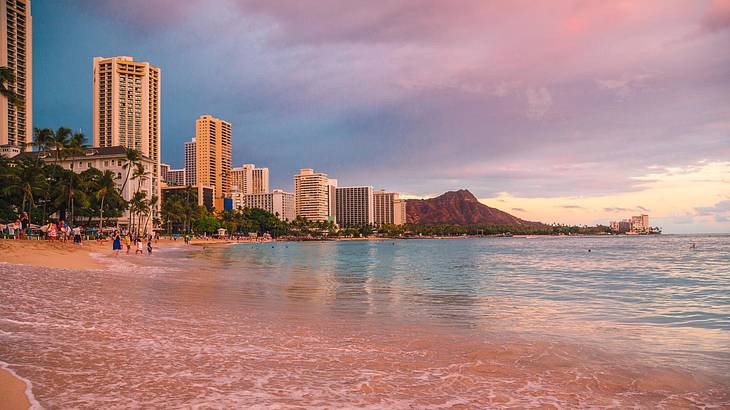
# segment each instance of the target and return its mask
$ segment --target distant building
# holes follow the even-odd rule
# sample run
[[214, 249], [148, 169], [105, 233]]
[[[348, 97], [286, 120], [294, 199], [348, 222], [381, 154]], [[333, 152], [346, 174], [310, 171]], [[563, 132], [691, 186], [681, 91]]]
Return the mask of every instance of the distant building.
[[244, 194], [240, 192], [232, 192], [233, 209], [256, 208], [263, 209], [276, 215], [280, 220], [289, 221], [294, 220], [296, 216], [295, 207], [295, 194], [278, 189], [274, 189], [271, 193], [262, 193]]
[[310, 168], [300, 169], [300, 173], [294, 176], [295, 198], [295, 202], [296, 216], [300, 216], [312, 221], [322, 221], [333, 220], [330, 208], [330, 187], [327, 174], [321, 173], [316, 173]]
[[643, 214], [638, 216], [633, 216], [629, 219], [626, 219], [618, 221], [611, 221], [609, 224], [610, 229], [615, 232], [622, 233], [649, 233], [651, 229], [648, 215]]
[[121, 146], [138, 150], [141, 154], [155, 162], [155, 166], [150, 169], [153, 190], [150, 195], [159, 196], [160, 174], [160, 81], [161, 73], [160, 69], [146, 62], [135, 62], [133, 58], [128, 56], [98, 57], [93, 58], [93, 147], [112, 147]]
[[184, 143], [185, 169], [185, 185], [195, 185], [197, 180], [196, 165], [196, 138], [192, 138], [192, 140]]
[[232, 168], [230, 172], [230, 176], [231, 192], [239, 192], [244, 194], [261, 193], [267, 193], [269, 190], [269, 168], [256, 168], [254, 164], [244, 164], [244, 166]]
[[[94, 167], [102, 172], [109, 170], [115, 175], [115, 184], [120, 191], [122, 198], [128, 201], [132, 199], [137, 190], [146, 193], [149, 199], [156, 188], [151, 178], [135, 180], [129, 179], [125, 186], [124, 182], [127, 177], [127, 169], [122, 167], [126, 162], [126, 148], [118, 147], [97, 147], [84, 149], [83, 154], [65, 157], [61, 157], [60, 161], [56, 162], [55, 153], [51, 151], [35, 152], [26, 152], [22, 154], [34, 158], [39, 158], [46, 162], [58, 163], [62, 167], [80, 173]], [[142, 155], [141, 163], [148, 172], [157, 166], [156, 162]], [[153, 208], [151, 217], [147, 221], [147, 226], [139, 227], [141, 231], [151, 232], [153, 219], [157, 217], [157, 210]], [[124, 215], [116, 220], [120, 226], [127, 226], [129, 214], [126, 210]], [[124, 184], [124, 190], [121, 189]]]
[[21, 147], [16, 145], [0, 145], [0, 156], [7, 158], [12, 158], [18, 155], [21, 151]]
[[0, 97], [0, 145], [10, 145], [19, 147], [27, 151], [31, 149], [30, 144], [33, 140], [32, 85], [33, 62], [31, 0], [5, 0], [0, 2], [0, 66], [7, 67], [15, 75], [15, 81], [5, 85], [21, 98], [20, 105], [11, 105], [6, 97]]
[[644, 214], [636, 216], [632, 216], [630, 221], [631, 223], [631, 230], [637, 232], [642, 233], [649, 232], [650, 228], [648, 215]]
[[208, 115], [202, 115], [196, 121], [195, 155], [196, 171], [196, 186], [209, 186], [215, 188], [215, 209], [223, 211], [223, 198], [230, 195], [230, 183], [229, 178], [230, 174], [232, 157], [231, 134], [231, 123]]
[[169, 169], [167, 172], [165, 182], [167, 182], [168, 186], [182, 186], [186, 185], [186, 170], [183, 168], [179, 169]]
[[369, 186], [357, 186], [353, 187], [336, 187], [336, 209], [337, 221], [340, 226], [345, 228], [366, 225], [373, 225], [375, 222], [375, 210], [374, 203], [373, 188]]
[[401, 225], [406, 222], [405, 215], [405, 211], [406, 201], [399, 198], [399, 194], [395, 192], [387, 192], [383, 190], [373, 192], [375, 212], [375, 224], [378, 225], [390, 224], [395, 225]]
[[205, 206], [210, 211], [212, 211], [214, 207], [214, 199], [215, 193], [214, 188], [202, 186], [170, 186], [162, 188], [162, 202], [170, 199], [173, 195], [183, 199], [189, 203], [195, 204], [199, 206]]

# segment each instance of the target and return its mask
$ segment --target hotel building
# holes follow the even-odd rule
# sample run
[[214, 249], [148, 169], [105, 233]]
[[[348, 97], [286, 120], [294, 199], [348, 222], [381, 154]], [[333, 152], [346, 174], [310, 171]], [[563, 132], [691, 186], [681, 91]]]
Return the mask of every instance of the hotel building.
[[262, 193], [267, 193], [269, 190], [269, 168], [256, 168], [254, 164], [244, 164], [244, 166], [232, 168], [230, 172], [230, 177], [231, 191], [245, 194]]
[[[80, 173], [94, 167], [102, 172], [109, 170], [115, 175], [115, 184], [120, 191], [121, 195], [126, 201], [130, 201], [138, 189], [146, 194], [148, 199], [159, 187], [153, 184], [152, 178], [134, 180], [130, 178], [124, 185], [128, 170], [123, 167], [126, 162], [126, 151], [124, 147], [116, 146], [112, 147], [102, 147], [84, 148], [83, 153], [67, 157], [62, 157], [57, 163], [62, 167]], [[34, 152], [26, 152], [21, 154], [34, 158], [38, 158], [46, 162], [56, 163], [56, 155], [51, 151]], [[141, 162], [146, 171], [150, 172], [159, 165], [150, 158], [142, 155]], [[153, 218], [155, 217], [154, 212], [149, 218], [145, 218], [146, 225], [140, 226], [140, 232], [151, 232]], [[118, 226], [127, 226], [129, 219], [129, 211], [125, 210], [123, 216], [117, 219]]]
[[331, 201], [330, 188], [331, 186], [327, 174], [321, 173], [316, 173], [310, 168], [300, 169], [300, 173], [294, 176], [295, 198], [295, 208], [296, 216], [300, 216], [312, 221], [334, 221], [334, 216], [331, 210], [330, 201]]
[[231, 134], [231, 124], [225, 121], [209, 115], [203, 115], [196, 120], [195, 154], [195, 164], [196, 186], [209, 186], [215, 188], [215, 209], [220, 211], [224, 209], [224, 198], [230, 196], [230, 183], [229, 179], [232, 159]]
[[282, 221], [290, 221], [294, 220], [296, 216], [295, 203], [295, 195], [276, 188], [271, 193], [257, 193], [245, 194], [241, 192], [232, 192], [233, 209], [256, 208], [265, 210], [274, 214]]
[[353, 187], [336, 187], [336, 209], [337, 221], [340, 226], [344, 228], [366, 225], [373, 225], [375, 222], [375, 212], [373, 188], [369, 186], [357, 186]]
[[196, 167], [196, 139], [192, 137], [192, 140], [184, 143], [185, 175], [185, 185], [195, 185], [197, 180]]
[[119, 146], [138, 150], [144, 156], [152, 160], [155, 164], [150, 171], [153, 189], [148, 198], [154, 195], [159, 197], [160, 173], [160, 69], [146, 62], [136, 62], [129, 56], [97, 57], [93, 58], [93, 147], [114, 147]]
[[399, 198], [399, 194], [395, 192], [387, 192], [383, 190], [373, 192], [375, 211], [375, 225], [382, 225], [386, 224], [395, 225], [403, 225], [406, 221], [406, 201]]
[[21, 98], [18, 105], [11, 104], [6, 97], [0, 97], [0, 145], [17, 146], [27, 151], [31, 150], [30, 144], [33, 136], [32, 115], [32, 31], [31, 0], [1, 0], [0, 5], [0, 66], [7, 67], [14, 73], [15, 81], [5, 85]]

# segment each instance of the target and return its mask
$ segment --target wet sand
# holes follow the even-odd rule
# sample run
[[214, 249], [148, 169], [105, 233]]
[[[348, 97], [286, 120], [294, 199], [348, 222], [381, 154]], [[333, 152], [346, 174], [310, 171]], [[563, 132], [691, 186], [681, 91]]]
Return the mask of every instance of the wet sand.
[[6, 369], [0, 368], [0, 409], [4, 410], [27, 409], [30, 407], [30, 402], [27, 397], [25, 392], [26, 388], [26, 384]]

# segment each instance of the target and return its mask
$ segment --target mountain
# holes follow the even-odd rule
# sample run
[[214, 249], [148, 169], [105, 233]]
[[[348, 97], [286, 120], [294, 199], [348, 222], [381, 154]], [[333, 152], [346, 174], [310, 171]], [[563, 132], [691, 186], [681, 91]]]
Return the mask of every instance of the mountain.
[[526, 221], [498, 209], [490, 207], [479, 202], [475, 196], [468, 190], [463, 189], [456, 191], [450, 191], [434, 198], [422, 200], [407, 200], [406, 210], [408, 223], [427, 225], [542, 225], [537, 222]]

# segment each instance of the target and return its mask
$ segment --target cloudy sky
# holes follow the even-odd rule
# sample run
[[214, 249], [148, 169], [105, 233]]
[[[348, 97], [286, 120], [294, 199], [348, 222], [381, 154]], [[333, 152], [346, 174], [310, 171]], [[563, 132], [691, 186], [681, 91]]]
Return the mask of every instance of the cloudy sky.
[[291, 189], [291, 176], [302, 166], [329, 173], [343, 185], [372, 185], [419, 197], [433, 196], [451, 189], [468, 188], [484, 202], [529, 220], [592, 224], [646, 212], [667, 232], [730, 232], [730, 0], [553, 1], [421, 0], [323, 0], [319, 1], [227, 0], [98, 0], [78, 1], [34, 0], [34, 126], [43, 127], [69, 126], [91, 135], [92, 57], [129, 55], [162, 68], [162, 161], [182, 166], [184, 141], [193, 137], [195, 117], [210, 113], [233, 123], [234, 164], [251, 163], [270, 167], [273, 186]]

